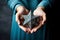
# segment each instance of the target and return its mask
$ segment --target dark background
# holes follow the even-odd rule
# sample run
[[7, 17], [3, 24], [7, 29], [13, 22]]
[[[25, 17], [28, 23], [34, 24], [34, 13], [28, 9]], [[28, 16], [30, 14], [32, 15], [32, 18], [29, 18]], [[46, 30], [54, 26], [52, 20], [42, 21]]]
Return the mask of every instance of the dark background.
[[12, 16], [12, 12], [7, 5], [7, 0], [0, 0], [0, 40], [9, 40], [10, 34], [11, 22]]
[[[10, 35], [11, 25], [12, 13], [11, 9], [7, 6], [7, 0], [0, 0], [0, 40], [9, 40], [10, 39]], [[60, 14], [59, 9], [60, 5], [59, 7], [59, 1], [57, 0], [55, 0], [53, 4], [52, 5], [52, 9], [51, 7], [49, 11], [48, 9], [47, 16], [47, 27], [46, 36], [46, 40], [53, 40], [53, 38], [56, 39], [55, 37], [56, 35], [59, 35], [55, 33], [59, 33], [57, 32], [58, 30], [59, 25], [58, 27], [59, 23], [58, 25], [59, 21], [59, 15], [60, 17], [59, 12]], [[57, 39], [58, 40], [58, 37]], [[55, 36], [54, 36], [54, 35], [55, 35]]]

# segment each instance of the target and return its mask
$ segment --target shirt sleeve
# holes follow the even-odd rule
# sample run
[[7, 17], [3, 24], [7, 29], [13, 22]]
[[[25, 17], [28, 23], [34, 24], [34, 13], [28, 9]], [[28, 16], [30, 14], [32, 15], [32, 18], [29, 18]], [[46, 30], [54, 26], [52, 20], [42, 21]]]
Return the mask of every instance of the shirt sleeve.
[[17, 8], [18, 6], [23, 5], [21, 1], [19, 0], [9, 0], [8, 2], [8, 6], [13, 10]]
[[51, 0], [43, 0], [38, 4], [37, 8], [38, 7], [41, 6], [39, 7], [44, 7], [45, 8], [49, 6], [50, 8], [51, 6]]

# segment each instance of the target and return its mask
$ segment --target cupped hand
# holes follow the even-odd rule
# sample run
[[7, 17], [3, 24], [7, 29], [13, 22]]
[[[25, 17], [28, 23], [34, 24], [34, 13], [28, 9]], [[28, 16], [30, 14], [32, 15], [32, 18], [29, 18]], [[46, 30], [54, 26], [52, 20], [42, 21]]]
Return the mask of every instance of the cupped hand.
[[43, 24], [44, 26], [46, 19], [46, 14], [43, 10], [45, 9], [42, 7], [37, 7], [36, 11], [35, 9], [33, 13], [35, 16], [39, 16], [42, 17], [42, 21], [41, 19], [39, 23], [40, 23], [40, 24], [32, 29], [31, 32], [31, 33], [35, 32], [40, 28], [41, 28]]
[[24, 22], [24, 18], [21, 18], [21, 15], [28, 14], [29, 12], [25, 7], [21, 6], [17, 8], [16, 19], [16, 21], [21, 29], [26, 32], [28, 33], [32, 33], [37, 31], [42, 25], [44, 25], [45, 20], [46, 22], [46, 14], [43, 10], [43, 8], [39, 7], [38, 8], [34, 10], [33, 14], [36, 16], [40, 16], [44, 19], [40, 21], [40, 24], [32, 29], [26, 27], [22, 25], [20, 25], [23, 20]]
[[15, 10], [17, 11], [16, 16], [16, 22], [17, 22], [19, 27], [24, 31], [29, 33], [30, 31], [30, 29], [22, 25], [21, 25], [24, 20], [24, 18], [20, 17], [23, 15], [27, 15], [29, 13], [28, 8], [27, 10], [24, 6], [20, 6]]

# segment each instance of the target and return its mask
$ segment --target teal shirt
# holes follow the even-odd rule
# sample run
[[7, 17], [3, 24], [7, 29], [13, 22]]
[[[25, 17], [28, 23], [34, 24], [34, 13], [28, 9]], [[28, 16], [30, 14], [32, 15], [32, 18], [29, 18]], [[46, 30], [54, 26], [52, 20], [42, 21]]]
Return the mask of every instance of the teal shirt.
[[38, 6], [45, 7], [45, 8], [49, 6], [51, 6], [51, 2], [53, 1], [49, 0], [9, 0], [8, 3], [8, 4], [10, 7], [10, 8], [14, 10], [16, 8], [21, 5], [22, 5], [31, 10], [33, 10], [37, 8]]
[[51, 4], [52, 0], [9, 0], [8, 3], [9, 7], [12, 9], [13, 13], [12, 22], [11, 33], [10, 40], [45, 40], [45, 34], [46, 26], [45, 25], [41, 28], [38, 30], [36, 30], [38, 31], [32, 34], [28, 34], [26, 33], [22, 30], [21, 30], [16, 22], [16, 18], [15, 14], [16, 12], [16, 8], [22, 5], [28, 9], [34, 11], [37, 7], [41, 6], [40, 7], [48, 8], [46, 7], [51, 7]]

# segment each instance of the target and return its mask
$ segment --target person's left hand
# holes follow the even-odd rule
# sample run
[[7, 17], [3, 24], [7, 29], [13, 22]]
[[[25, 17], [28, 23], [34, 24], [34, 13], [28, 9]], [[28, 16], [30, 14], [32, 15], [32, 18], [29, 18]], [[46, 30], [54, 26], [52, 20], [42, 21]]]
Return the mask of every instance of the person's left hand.
[[45, 9], [43, 7], [39, 7], [35, 10], [34, 10], [33, 14], [36, 16], [38, 16], [42, 17], [43, 21], [42, 19], [39, 23], [41, 23], [36, 27], [34, 27], [31, 31], [31, 33], [35, 32], [41, 27], [43, 27], [41, 26], [45, 24], [44, 23], [46, 20], [46, 14], [43, 10]]

